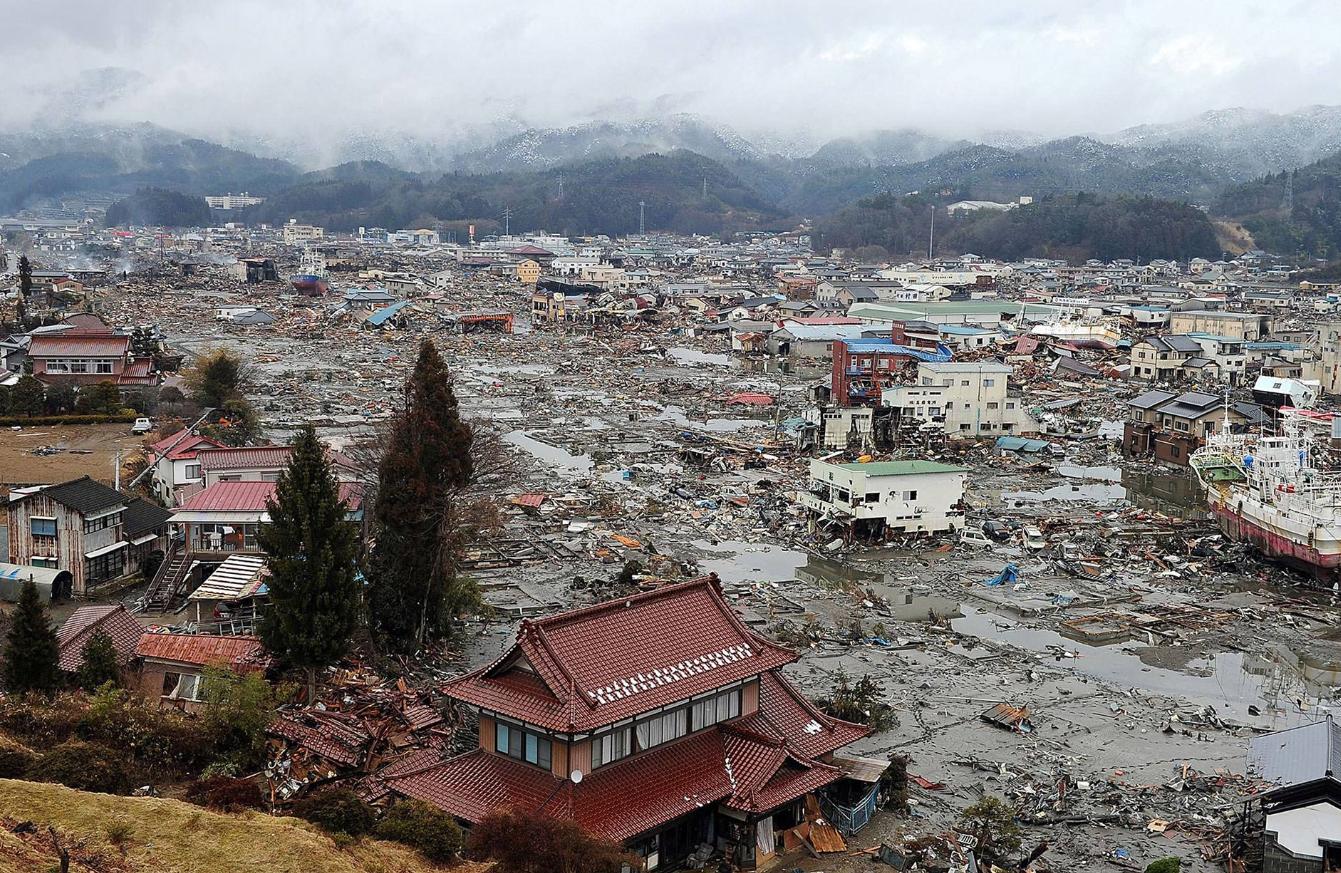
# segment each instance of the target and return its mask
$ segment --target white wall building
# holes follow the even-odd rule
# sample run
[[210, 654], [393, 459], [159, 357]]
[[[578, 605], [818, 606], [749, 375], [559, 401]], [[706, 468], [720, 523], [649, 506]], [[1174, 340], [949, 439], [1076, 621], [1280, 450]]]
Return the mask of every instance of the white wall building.
[[1039, 427], [1024, 407], [1023, 399], [1008, 397], [1007, 384], [1011, 369], [1008, 365], [995, 362], [955, 362], [937, 363], [919, 363], [917, 384], [897, 386], [882, 391], [881, 404], [899, 409], [902, 415], [921, 420], [942, 422], [947, 435], [967, 438], [1037, 432]]
[[925, 533], [961, 529], [964, 525], [963, 495], [966, 468], [930, 461], [915, 460], [838, 464], [816, 459], [810, 462], [810, 482], [807, 490], [797, 492], [797, 502], [813, 513], [817, 524], [823, 527], [841, 528], [853, 536], [864, 538], [883, 538], [886, 534]]

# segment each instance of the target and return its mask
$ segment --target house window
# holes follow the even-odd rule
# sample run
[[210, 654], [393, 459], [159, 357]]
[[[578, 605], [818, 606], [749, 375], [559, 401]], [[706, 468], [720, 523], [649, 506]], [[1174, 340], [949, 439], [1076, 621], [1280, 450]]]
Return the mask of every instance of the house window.
[[983, 383], [984, 387], [993, 387], [995, 382], [994, 378], [984, 378]]
[[201, 700], [200, 693], [202, 683], [200, 675], [166, 672], [164, 678], [162, 696], [172, 700], [187, 700], [197, 702]]
[[58, 559], [54, 557], [31, 556], [29, 562], [32, 566], [50, 569], [59, 569], [58, 564]]
[[865, 493], [865, 502], [870, 503], [875, 503], [880, 501], [880, 495], [877, 491], [876, 493]]
[[119, 511], [110, 513], [97, 517], [89, 519], [85, 519], [83, 523], [83, 533], [90, 533], [116, 526], [120, 521], [120, 517], [121, 513]]
[[496, 723], [495, 750], [500, 754], [533, 764], [548, 770], [551, 766], [552, 758], [552, 741], [547, 737], [501, 721]]
[[728, 719], [734, 718], [740, 714], [740, 689], [736, 688], [695, 701], [691, 707], [691, 729], [696, 731]]
[[57, 520], [53, 517], [37, 517], [35, 516], [30, 518], [31, 532], [33, 537], [57, 537]]
[[686, 735], [689, 731], [689, 709], [680, 708], [648, 719], [637, 721], [634, 731], [639, 751], [652, 748]]
[[114, 372], [113, 361], [109, 360], [99, 360], [95, 362], [95, 372], [99, 374], [111, 374]]
[[905, 501], [913, 501], [917, 500], [918, 496], [918, 490], [911, 490], [904, 493], [904, 497]]
[[999, 402], [988, 402], [986, 407], [990, 410], [995, 410], [999, 409]]
[[592, 765], [594, 769], [621, 759], [630, 754], [631, 748], [631, 731], [629, 727], [625, 726], [592, 738], [591, 742], [592, 752]]
[[201, 477], [201, 465], [198, 463], [194, 464], [188, 464], [184, 466], [183, 479], [197, 479]]
[[109, 553], [86, 559], [86, 581], [95, 582], [118, 578], [124, 573], [124, 565], [125, 549], [119, 548]]

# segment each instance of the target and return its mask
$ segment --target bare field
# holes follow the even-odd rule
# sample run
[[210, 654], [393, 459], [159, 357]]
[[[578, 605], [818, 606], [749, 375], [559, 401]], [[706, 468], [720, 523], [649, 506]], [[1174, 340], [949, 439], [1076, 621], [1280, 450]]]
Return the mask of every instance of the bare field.
[[[60, 482], [87, 475], [110, 484], [114, 481], [116, 453], [121, 450], [123, 464], [137, 453], [146, 443], [145, 437], [130, 435], [130, 423], [114, 424], [59, 426], [41, 426], [19, 429], [0, 429], [0, 484], [9, 487]], [[44, 447], [53, 447], [58, 450], [51, 454], [39, 454], [35, 451]]]

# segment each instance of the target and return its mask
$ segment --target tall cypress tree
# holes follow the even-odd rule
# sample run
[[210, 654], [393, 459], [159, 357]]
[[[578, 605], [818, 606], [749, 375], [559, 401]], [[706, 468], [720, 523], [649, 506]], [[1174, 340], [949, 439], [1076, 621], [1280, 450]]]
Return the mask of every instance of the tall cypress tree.
[[270, 608], [261, 625], [261, 636], [267, 648], [285, 661], [306, 671], [309, 702], [315, 699], [317, 669], [336, 663], [347, 651], [359, 617], [358, 588], [355, 575], [356, 533], [345, 519], [347, 508], [339, 495], [339, 487], [313, 426], [308, 424], [296, 435], [287, 468], [281, 473], [268, 506], [270, 521], [259, 529], [258, 541], [268, 557]]
[[375, 512], [376, 534], [370, 565], [369, 607], [373, 629], [391, 649], [413, 651], [441, 628], [444, 616], [456, 612], [469, 597], [468, 584], [456, 575], [459, 543], [447, 535], [457, 498], [471, 480], [473, 432], [461, 419], [449, 372], [432, 341], [426, 339], [422, 344], [413, 374], [407, 384], [404, 408], [394, 420], [379, 471], [379, 485]]
[[32, 265], [26, 255], [21, 255], [18, 261], [18, 270], [20, 286], [21, 299], [26, 302], [29, 298], [32, 290], [33, 281], [32, 276]]
[[32, 691], [49, 692], [56, 690], [59, 682], [58, 659], [59, 655], [57, 637], [46, 606], [43, 602], [33, 581], [29, 580], [23, 583], [5, 645], [3, 672], [4, 685], [8, 690], [19, 693]]

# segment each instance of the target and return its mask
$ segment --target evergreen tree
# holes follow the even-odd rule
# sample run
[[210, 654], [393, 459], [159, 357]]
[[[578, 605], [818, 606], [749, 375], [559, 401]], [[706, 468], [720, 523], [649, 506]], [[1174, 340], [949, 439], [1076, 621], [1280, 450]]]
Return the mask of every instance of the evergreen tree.
[[452, 535], [460, 493], [470, 482], [474, 471], [472, 456], [473, 432], [461, 419], [449, 372], [432, 342], [426, 339], [422, 344], [414, 371], [406, 387], [405, 407], [393, 422], [385, 455], [381, 461], [375, 515], [377, 534], [370, 564], [370, 611], [373, 630], [392, 648], [413, 652], [440, 629], [445, 616], [453, 615], [472, 599], [472, 585], [455, 573], [462, 539]]
[[35, 377], [29, 374], [24, 374], [13, 387], [11, 407], [13, 413], [31, 416], [39, 415], [43, 412], [45, 401], [45, 392], [42, 383]]
[[29, 298], [31, 294], [33, 282], [32, 277], [32, 265], [26, 255], [21, 255], [18, 262], [18, 268], [21, 298], [26, 302]]
[[59, 681], [57, 637], [46, 608], [33, 581], [29, 580], [23, 584], [7, 637], [4, 654], [3, 677], [5, 687], [10, 691], [20, 693], [32, 691], [49, 692], [56, 689]]
[[268, 503], [269, 522], [261, 527], [257, 537], [268, 558], [271, 606], [261, 626], [261, 637], [270, 651], [306, 672], [309, 702], [315, 699], [317, 669], [333, 664], [346, 653], [359, 616], [358, 588], [355, 576], [356, 545], [355, 530], [345, 521], [346, 507], [339, 495], [339, 487], [313, 426], [308, 423], [295, 437], [288, 467], [279, 477], [273, 499]]
[[92, 693], [108, 682], [119, 683], [120, 677], [117, 652], [109, 635], [99, 630], [91, 636], [82, 649], [83, 661], [77, 676], [79, 686]]

